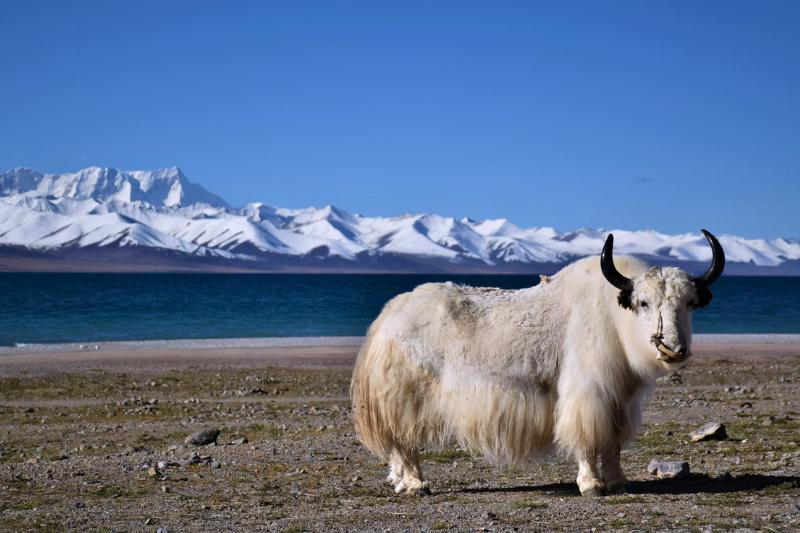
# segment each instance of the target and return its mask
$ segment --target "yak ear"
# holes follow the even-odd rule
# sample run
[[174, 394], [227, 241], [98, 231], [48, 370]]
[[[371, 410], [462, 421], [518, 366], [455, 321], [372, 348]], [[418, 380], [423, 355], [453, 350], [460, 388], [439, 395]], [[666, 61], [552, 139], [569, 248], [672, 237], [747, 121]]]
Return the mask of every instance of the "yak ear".
[[698, 288], [697, 292], [698, 294], [698, 302], [696, 306], [698, 308], [702, 308], [706, 306], [711, 302], [712, 298], [712, 294], [710, 290], [706, 288]]
[[626, 309], [632, 309], [632, 304], [631, 300], [632, 294], [632, 289], [629, 288], [621, 290], [618, 296], [618, 302], [620, 306]]

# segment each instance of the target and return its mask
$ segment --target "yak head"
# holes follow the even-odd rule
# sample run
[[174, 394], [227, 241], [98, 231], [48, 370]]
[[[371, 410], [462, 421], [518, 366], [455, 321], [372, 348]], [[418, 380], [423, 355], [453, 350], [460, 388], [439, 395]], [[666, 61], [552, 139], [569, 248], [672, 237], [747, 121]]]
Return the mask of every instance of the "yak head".
[[638, 354], [648, 353], [667, 366], [682, 362], [691, 355], [692, 314], [694, 310], [708, 305], [712, 297], [709, 287], [721, 276], [725, 263], [724, 252], [718, 240], [708, 231], [702, 230], [712, 249], [712, 263], [706, 273], [696, 278], [682, 270], [672, 267], [653, 267], [632, 278], [626, 277], [617, 270], [613, 261], [613, 234], [609, 234], [601, 255], [601, 267], [604, 277], [619, 290], [618, 301], [619, 305], [633, 314], [632, 318], [633, 332], [628, 327], [627, 335], [633, 335], [632, 341]]

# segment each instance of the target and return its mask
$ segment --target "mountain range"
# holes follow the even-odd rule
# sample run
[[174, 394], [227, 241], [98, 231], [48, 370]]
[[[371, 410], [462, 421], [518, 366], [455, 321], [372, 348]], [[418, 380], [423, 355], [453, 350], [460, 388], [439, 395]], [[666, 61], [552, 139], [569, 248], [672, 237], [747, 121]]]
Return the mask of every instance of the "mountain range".
[[[148, 171], [129, 171], [92, 167], [72, 173], [46, 174], [22, 167], [0, 174], [0, 270], [179, 270], [381, 272], [443, 272], [550, 273], [578, 257], [599, 253], [609, 229], [585, 229], [562, 233], [551, 227], [520, 228], [504, 218], [478, 221], [467, 218], [457, 219], [431, 214], [370, 217], [350, 213], [330, 205], [321, 208], [287, 209], [256, 203], [234, 208], [220, 197], [189, 181], [178, 167]], [[691, 270], [703, 270], [710, 258], [710, 249], [700, 233], [669, 235], [648, 230], [632, 231], [615, 229], [615, 252], [639, 256], [655, 264], [679, 264]], [[800, 238], [750, 239], [724, 234], [718, 236], [727, 254], [729, 274], [777, 274], [800, 275]]]

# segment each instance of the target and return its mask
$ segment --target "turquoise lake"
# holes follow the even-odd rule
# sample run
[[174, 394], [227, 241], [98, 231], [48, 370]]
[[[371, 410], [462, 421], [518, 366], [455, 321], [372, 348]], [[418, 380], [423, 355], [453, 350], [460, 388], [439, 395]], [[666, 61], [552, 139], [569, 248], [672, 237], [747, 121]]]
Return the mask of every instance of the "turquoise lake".
[[[536, 284], [539, 276], [445, 275], [360, 275], [282, 274], [232, 275], [224, 274], [70, 274], [0, 273], [0, 344], [162, 339], [291, 336], [361, 336], [387, 300], [422, 283], [432, 281], [450, 281], [472, 285], [520, 288]], [[713, 286], [714, 299], [710, 306], [695, 313], [694, 327], [697, 333], [800, 333], [800, 277], [724, 277]]]

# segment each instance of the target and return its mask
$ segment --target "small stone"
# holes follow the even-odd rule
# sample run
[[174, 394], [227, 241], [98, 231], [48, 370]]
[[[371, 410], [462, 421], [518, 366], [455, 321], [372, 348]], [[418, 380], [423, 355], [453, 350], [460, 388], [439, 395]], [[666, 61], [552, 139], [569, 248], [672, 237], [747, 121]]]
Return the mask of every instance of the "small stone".
[[215, 428], [208, 428], [188, 436], [187, 436], [184, 442], [187, 444], [197, 446], [202, 446], [211, 444], [215, 444], [220, 433], [220, 430]]
[[662, 479], [682, 479], [688, 477], [690, 473], [689, 463], [685, 461], [661, 461], [654, 458], [648, 465], [647, 470], [651, 475], [655, 475]]
[[163, 470], [167, 468], [169, 465], [170, 464], [166, 461], [161, 460], [163, 461], [158, 461], [157, 466], [157, 467], [159, 470]]
[[150, 467], [147, 471], [148, 476], [151, 477], [156, 477], [160, 475], [160, 471], [155, 467]]
[[75, 508], [85, 508], [85, 503], [81, 501], [76, 501], [74, 505]]
[[353, 476], [351, 479], [352, 482], [356, 482], [362, 479], [360, 478], [362, 477], [355, 475], [357, 476]]
[[221, 465], [219, 461], [215, 460], [213, 460], [210, 465], [212, 469], [220, 469], [221, 467]]
[[161, 489], [163, 493], [167, 493], [170, 492], [170, 488], [167, 486], [162, 484]]
[[724, 424], [717, 422], [710, 422], [693, 431], [689, 435], [691, 440], [694, 442], [709, 440], [723, 440], [727, 439], [727, 433]]
[[488, 511], [484, 513], [483, 517], [486, 519], [492, 520], [496, 520], [498, 517], [496, 513], [489, 511]]
[[232, 440], [231, 443], [231, 444], [236, 445], [240, 445], [245, 444], [248, 442], [247, 438], [243, 437], [242, 437]]
[[152, 523], [152, 519], [151, 518], [147, 518], [144, 522], [144, 525], [150, 525]]

